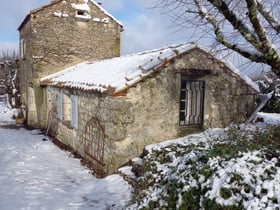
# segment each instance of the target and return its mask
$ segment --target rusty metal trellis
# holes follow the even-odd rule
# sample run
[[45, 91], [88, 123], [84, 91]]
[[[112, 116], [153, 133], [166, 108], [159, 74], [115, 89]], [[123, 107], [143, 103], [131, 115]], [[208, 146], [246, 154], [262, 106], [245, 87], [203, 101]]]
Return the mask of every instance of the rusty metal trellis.
[[99, 175], [104, 175], [104, 165], [105, 167], [104, 160], [105, 140], [105, 130], [103, 126], [101, 125], [100, 121], [97, 117], [93, 116], [87, 123], [85, 127], [85, 140], [84, 144], [85, 150], [86, 155], [87, 155], [97, 162], [96, 174], [97, 173], [99, 173]]

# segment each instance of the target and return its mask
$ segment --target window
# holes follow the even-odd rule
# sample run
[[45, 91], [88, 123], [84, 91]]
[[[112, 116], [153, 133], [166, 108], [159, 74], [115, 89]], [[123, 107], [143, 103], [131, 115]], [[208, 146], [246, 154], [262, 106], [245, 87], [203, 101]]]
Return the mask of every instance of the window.
[[181, 81], [180, 102], [179, 123], [180, 126], [193, 125], [201, 125], [203, 124], [204, 104], [204, 95], [205, 83], [204, 81], [194, 80], [190, 80], [182, 77]]
[[86, 16], [87, 14], [87, 12], [86, 11], [78, 10], [77, 13], [77, 15], [82, 16]]
[[25, 58], [26, 50], [26, 44], [24, 39], [21, 39], [20, 42], [20, 58], [23, 59]]
[[75, 18], [77, 18], [79, 20], [85, 21], [89, 21], [91, 19], [91, 15], [89, 15], [88, 11], [84, 10], [77, 10], [76, 13]]
[[58, 119], [64, 122], [64, 124], [71, 126], [73, 128], [77, 128], [78, 126], [78, 109], [77, 96], [73, 96], [72, 94], [69, 98], [69, 95], [64, 93], [61, 91], [57, 94], [56, 99], [57, 106], [58, 112]]

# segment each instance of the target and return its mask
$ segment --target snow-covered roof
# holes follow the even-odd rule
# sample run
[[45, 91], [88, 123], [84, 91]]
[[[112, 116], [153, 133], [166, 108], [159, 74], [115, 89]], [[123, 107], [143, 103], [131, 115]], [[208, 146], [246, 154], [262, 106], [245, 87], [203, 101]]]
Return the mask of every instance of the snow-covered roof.
[[[185, 44], [174, 45], [159, 49], [119, 57], [93, 62], [84, 62], [71, 67], [59, 72], [52, 74], [41, 79], [41, 85], [48, 85], [73, 88], [85, 90], [102, 92], [113, 91], [113, 93], [118, 93], [136, 84], [162, 68], [164, 66], [168, 65], [169, 61], [186, 52], [192, 49], [197, 48], [206, 51], [203, 47], [196, 44], [184, 43]], [[233, 73], [238, 75], [258, 92], [259, 92], [257, 85], [250, 79], [246, 76], [240, 74], [238, 70], [230, 68], [233, 72]]]
[[[121, 26], [123, 27], [122, 23], [119, 21], [113, 16], [102, 7], [101, 7], [99, 3], [95, 2], [94, 0], [90, 0], [93, 4], [97, 6], [104, 14], [110, 17]], [[88, 0], [84, 0], [86, 1]]]
[[[23, 21], [18, 28], [18, 31], [21, 28], [30, 17], [30, 15], [38, 12], [48, 7], [58, 3], [62, 1], [66, 2], [65, 1], [67, 0], [51, 0], [51, 2], [40, 7], [36, 9], [31, 10], [27, 15]], [[96, 2], [94, 0], [84, 0], [84, 4], [80, 4], [79, 3], [80, 7], [85, 7], [86, 4], [87, 6], [88, 1], [89, 1], [93, 4], [105, 14], [105, 15], [110, 17], [111, 18], [122, 27], [123, 27], [122, 23], [119, 21], [113, 16], [102, 7]]]

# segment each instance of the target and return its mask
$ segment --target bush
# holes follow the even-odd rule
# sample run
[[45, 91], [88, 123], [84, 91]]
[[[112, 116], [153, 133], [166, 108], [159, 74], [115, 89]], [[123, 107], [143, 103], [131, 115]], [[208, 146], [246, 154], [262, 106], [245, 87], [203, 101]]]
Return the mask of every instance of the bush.
[[280, 79], [272, 72], [268, 72], [261, 75], [260, 76], [256, 82], [259, 86], [261, 93], [267, 94], [268, 93], [272, 93], [272, 97], [271, 98], [267, 103], [262, 110], [263, 112], [274, 113], [280, 113]]
[[[152, 151], [146, 154], [143, 158], [142, 173], [138, 180], [140, 186], [135, 196], [133, 209], [141, 209], [145, 210], [154, 209], [176, 209], [185, 210], [198, 209], [221, 210], [225, 209], [230, 210], [236, 210], [243, 209], [243, 205], [252, 195], [260, 197], [268, 193], [264, 187], [257, 193], [254, 182], [274, 180], [280, 167], [280, 126], [270, 126], [265, 129], [256, 129], [255, 131], [243, 129], [237, 126], [230, 126], [221, 137], [197, 144], [190, 143], [180, 144], [172, 144]], [[259, 177], [253, 174], [247, 176], [251, 176], [250, 181], [244, 181], [244, 175], [237, 170], [228, 172], [225, 181], [225, 185], [220, 187], [217, 196], [223, 200], [232, 199], [231, 205], [224, 206], [226, 202], [222, 203], [209, 195], [212, 187], [211, 182], [220, 176], [218, 170], [226, 168], [229, 162], [229, 166], [240, 158], [242, 159], [244, 154], [249, 156], [255, 153], [253, 159], [246, 159], [246, 167], [260, 167], [265, 162], [271, 161], [271, 165], [265, 169]], [[273, 197], [265, 203], [270, 205], [274, 202], [278, 202], [277, 198]]]

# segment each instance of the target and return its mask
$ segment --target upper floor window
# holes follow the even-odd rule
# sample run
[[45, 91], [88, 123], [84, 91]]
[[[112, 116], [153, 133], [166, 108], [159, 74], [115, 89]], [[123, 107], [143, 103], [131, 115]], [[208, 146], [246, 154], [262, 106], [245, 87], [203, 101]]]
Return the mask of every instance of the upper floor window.
[[188, 79], [183, 77], [181, 80], [180, 97], [180, 105], [179, 120], [179, 124], [180, 126], [193, 125], [202, 125], [203, 123], [204, 107], [204, 99], [205, 81], [193, 80]]
[[90, 20], [91, 18], [91, 17], [88, 12], [89, 11], [81, 10], [77, 10], [76, 13], [75, 17], [82, 20]]
[[23, 59], [25, 58], [26, 50], [26, 43], [24, 39], [21, 39], [20, 42], [20, 58]]
[[79, 19], [80, 20], [90, 20], [91, 18], [90, 12], [90, 8], [87, 3], [82, 3], [78, 4], [72, 3], [72, 9], [73, 7], [76, 11], [75, 17]]

